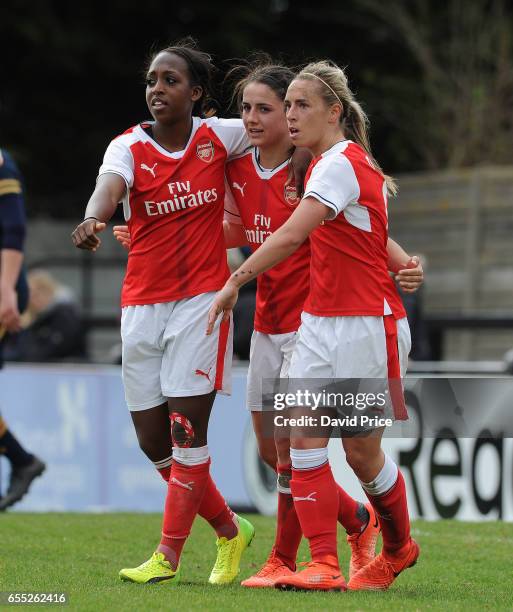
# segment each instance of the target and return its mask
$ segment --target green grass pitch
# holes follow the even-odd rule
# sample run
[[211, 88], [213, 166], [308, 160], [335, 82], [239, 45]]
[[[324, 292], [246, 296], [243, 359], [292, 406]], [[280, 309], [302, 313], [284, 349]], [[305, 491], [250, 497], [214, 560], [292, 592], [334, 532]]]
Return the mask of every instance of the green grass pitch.
[[[204, 610], [272, 611], [277, 610], [395, 610], [513, 610], [513, 523], [414, 522], [413, 534], [421, 545], [421, 556], [417, 565], [400, 576], [387, 593], [307, 593], [244, 589], [238, 583], [223, 587], [209, 586], [207, 580], [215, 555], [215, 539], [209, 526], [200, 520], [196, 521], [182, 558], [182, 583], [174, 588], [164, 584], [146, 586], [120, 582], [117, 575], [120, 568], [138, 565], [149, 557], [159, 537], [161, 521], [159, 515], [131, 514], [37, 514], [7, 513], [0, 516], [0, 591], [67, 592], [69, 599], [67, 609], [100, 611], [107, 610]], [[248, 516], [257, 529], [255, 539], [243, 558], [240, 578], [244, 579], [256, 571], [267, 555], [273, 542], [274, 520], [268, 517]], [[342, 569], [347, 578], [348, 548], [340, 532], [339, 546]], [[298, 560], [308, 560], [307, 547], [303, 541]]]

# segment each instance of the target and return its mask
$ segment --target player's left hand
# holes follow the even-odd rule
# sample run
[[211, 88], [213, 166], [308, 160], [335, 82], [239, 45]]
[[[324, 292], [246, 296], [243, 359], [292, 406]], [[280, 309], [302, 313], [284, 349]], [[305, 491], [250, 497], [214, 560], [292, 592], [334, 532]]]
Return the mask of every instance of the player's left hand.
[[239, 290], [229, 279], [224, 286], [216, 295], [208, 313], [208, 321], [206, 335], [211, 335], [213, 331], [216, 320], [221, 313], [223, 314], [222, 321], [226, 321], [229, 320], [233, 309], [237, 301]]
[[395, 277], [395, 279], [403, 291], [407, 293], [412, 293], [418, 290], [423, 283], [424, 277], [422, 265], [418, 256], [412, 256], [406, 265], [406, 268], [399, 270]]
[[13, 333], [21, 330], [21, 322], [20, 315], [17, 304], [17, 295], [15, 290], [11, 288], [6, 288], [1, 290], [0, 299], [0, 328], [3, 328], [7, 331]]

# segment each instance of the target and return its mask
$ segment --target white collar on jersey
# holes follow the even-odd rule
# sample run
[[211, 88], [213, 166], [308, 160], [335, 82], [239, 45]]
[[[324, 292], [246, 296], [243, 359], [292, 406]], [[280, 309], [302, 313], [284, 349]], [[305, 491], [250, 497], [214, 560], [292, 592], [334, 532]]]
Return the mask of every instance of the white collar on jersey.
[[[190, 135], [188, 141], [183, 150], [174, 152], [169, 151], [163, 147], [139, 125], [136, 126], [142, 136], [142, 140], [149, 143], [158, 151], [169, 158], [180, 159], [187, 150], [196, 132], [201, 124], [201, 119], [197, 117], [193, 117]], [[152, 122], [143, 122], [151, 125]]]
[[345, 150], [350, 143], [354, 142], [348, 139], [344, 139], [336, 142], [323, 152], [321, 153], [320, 157], [322, 157], [331, 153]]
[[254, 167], [257, 174], [261, 179], [266, 180], [270, 179], [284, 168], [287, 167], [290, 162], [290, 158], [287, 159], [280, 164], [276, 167], [271, 169], [264, 168], [260, 163], [260, 158], [259, 153], [257, 147], [252, 147], [252, 158]]

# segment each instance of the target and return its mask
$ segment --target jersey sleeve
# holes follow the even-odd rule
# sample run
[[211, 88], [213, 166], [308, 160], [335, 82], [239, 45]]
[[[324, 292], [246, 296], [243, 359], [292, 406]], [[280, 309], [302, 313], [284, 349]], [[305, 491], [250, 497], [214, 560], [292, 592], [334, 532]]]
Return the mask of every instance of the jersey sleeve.
[[224, 220], [232, 224], [242, 225], [242, 221], [240, 213], [235, 199], [226, 179], [225, 180], [225, 189], [224, 212]]
[[128, 187], [132, 187], [134, 178], [134, 163], [132, 154], [130, 148], [124, 141], [123, 137], [118, 137], [109, 144], [105, 153], [102, 165], [100, 167], [98, 176], [108, 173], [112, 173], [120, 175], [125, 181]]
[[305, 187], [305, 192], [303, 198], [312, 197], [328, 207], [330, 211], [327, 220], [332, 220], [350, 204], [357, 201], [360, 195], [359, 185], [351, 162], [343, 154], [334, 156], [324, 157], [313, 168], [309, 179]]
[[250, 143], [241, 119], [227, 119], [212, 117], [206, 120], [208, 127], [214, 131], [223, 144], [227, 151], [228, 160], [241, 154], [250, 147]]
[[13, 161], [7, 154], [3, 154], [0, 158], [0, 249], [9, 249], [22, 251], [26, 232], [26, 222], [23, 195], [23, 190], [19, 172]]

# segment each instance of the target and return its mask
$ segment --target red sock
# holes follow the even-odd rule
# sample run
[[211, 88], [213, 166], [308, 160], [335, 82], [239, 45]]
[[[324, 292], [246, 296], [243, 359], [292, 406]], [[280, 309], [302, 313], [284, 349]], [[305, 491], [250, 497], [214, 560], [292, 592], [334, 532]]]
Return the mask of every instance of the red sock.
[[[225, 537], [230, 540], [237, 535], [238, 529], [233, 517], [234, 517], [233, 511], [227, 506], [226, 502], [209, 474], [209, 476], [202, 501], [198, 510], [198, 514], [208, 522], [216, 532], [218, 537]], [[169, 481], [171, 470], [171, 465], [157, 470], [165, 481]]]
[[[278, 506], [275, 542], [273, 549], [273, 554], [286, 564], [291, 569], [295, 572], [297, 553], [302, 536], [302, 532], [301, 528], [292, 497], [292, 493], [278, 491]], [[277, 467], [279, 485], [284, 489], [290, 489], [291, 469], [291, 464]]]
[[323, 560], [328, 555], [334, 558], [334, 564], [338, 564], [337, 543], [337, 517], [339, 504], [336, 484], [329, 463], [322, 466], [308, 470], [300, 470], [292, 469], [292, 479], [290, 483], [297, 515], [303, 532], [309, 541], [312, 560], [317, 561]]
[[204, 495], [209, 475], [210, 459], [208, 462], [194, 466], [189, 466], [173, 461], [168, 486], [168, 493], [166, 499], [163, 522], [161, 545], [157, 550], [163, 552], [174, 569], [176, 569], [184, 543], [190, 532], [191, 527]]
[[162, 477], [166, 484], [169, 480], [171, 472], [171, 465], [170, 465], [163, 468], [157, 468], [157, 470]]
[[234, 514], [217, 488], [212, 478], [209, 474], [205, 489], [204, 495], [197, 514], [209, 522], [214, 529], [219, 538], [224, 537], [229, 540], [236, 536], [238, 532], [238, 527], [234, 519]]
[[[338, 521], [344, 528], [348, 534], [360, 533], [367, 523], [368, 519], [368, 513], [362, 504], [351, 497], [340, 485], [336, 484], [338, 491], [339, 506], [338, 513]], [[361, 511], [363, 507], [364, 512]]]
[[410, 536], [410, 525], [404, 479], [399, 470], [397, 480], [391, 489], [383, 495], [379, 496], [372, 496], [366, 493], [370, 501], [379, 517], [382, 530], [383, 544], [383, 551], [393, 553], [408, 543]]

